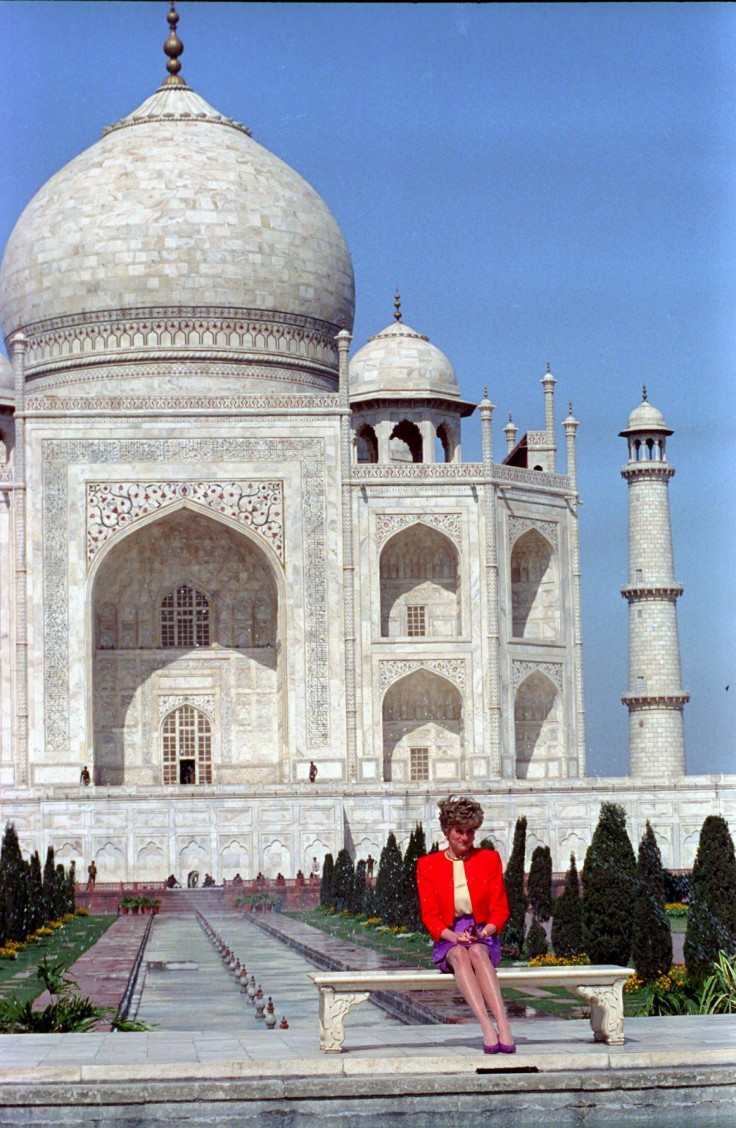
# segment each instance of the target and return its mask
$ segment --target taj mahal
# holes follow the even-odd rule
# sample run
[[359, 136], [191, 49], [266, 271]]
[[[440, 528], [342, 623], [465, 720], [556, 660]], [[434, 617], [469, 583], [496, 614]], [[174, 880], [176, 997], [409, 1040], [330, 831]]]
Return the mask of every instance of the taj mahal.
[[[24, 851], [54, 846], [59, 861], [96, 862], [99, 880], [146, 881], [205, 869], [217, 878], [294, 873], [346, 844], [356, 856], [378, 855], [390, 829], [405, 840], [418, 820], [433, 829], [437, 796], [468, 791], [477, 797], [505, 862], [518, 815], [527, 815], [528, 849], [549, 844], [558, 871], [589, 845], [602, 800], [623, 803], [635, 844], [650, 819], [668, 867], [691, 866], [702, 820], [715, 812], [736, 823], [736, 779], [687, 776], [675, 569], [667, 494], [677, 439], [646, 394], [621, 423], [623, 474], [629, 499], [629, 686], [621, 687], [629, 716], [630, 775], [618, 778], [586, 778], [575, 418], [558, 400], [553, 372], [540, 373], [538, 429], [521, 431], [511, 420], [495, 435], [490, 388], [477, 403], [462, 399], [451, 361], [421, 332], [404, 323], [399, 294], [369, 341], [353, 341], [354, 283], [351, 258], [337, 220], [300, 175], [256, 142], [247, 128], [205, 102], [182, 78], [176, 13], [171, 5], [167, 76], [158, 90], [50, 179], [25, 208], [5, 248], [0, 277], [0, 320], [10, 362], [0, 358], [0, 790], [3, 820], [14, 821]], [[482, 435], [482, 461], [463, 461], [462, 422], [477, 411]]]

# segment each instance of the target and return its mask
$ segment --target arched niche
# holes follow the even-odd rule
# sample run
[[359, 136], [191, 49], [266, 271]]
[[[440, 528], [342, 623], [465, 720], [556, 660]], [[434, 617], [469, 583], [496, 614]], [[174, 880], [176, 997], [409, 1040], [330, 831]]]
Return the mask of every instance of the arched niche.
[[[205, 710], [211, 726], [211, 776], [219, 783], [276, 782], [285, 741], [279, 583], [275, 565], [254, 537], [191, 506], [172, 509], [130, 531], [109, 546], [95, 573], [91, 593], [92, 697], [94, 777], [98, 784], [160, 785], [164, 783], [163, 724], [166, 715], [186, 704]], [[177, 614], [192, 616], [192, 634], [170, 629]], [[190, 607], [172, 605], [171, 595], [186, 589], [193, 593]], [[196, 625], [206, 603], [208, 632], [198, 631]]]
[[389, 437], [389, 460], [393, 462], [406, 463], [411, 462], [420, 464], [423, 460], [423, 440], [419, 427], [413, 422], [409, 420], [401, 420], [393, 429]]
[[397, 681], [385, 693], [382, 712], [383, 736], [383, 779], [388, 782], [416, 782], [459, 778], [462, 771], [463, 747], [463, 702], [458, 688], [447, 679], [421, 667]]
[[381, 636], [387, 638], [408, 638], [417, 637], [452, 638], [461, 635], [461, 608], [458, 552], [452, 541], [439, 531], [419, 522], [394, 535], [383, 548], [380, 559]]
[[562, 706], [557, 688], [547, 676], [539, 671], [535, 671], [521, 683], [516, 693], [514, 707], [516, 774], [517, 779], [537, 780], [559, 778], [563, 775], [564, 753], [563, 743]]
[[556, 555], [550, 543], [535, 529], [530, 529], [514, 542], [511, 555], [512, 636], [518, 638], [549, 640], [559, 638], [561, 629], [558, 564]]
[[354, 444], [355, 446], [355, 456], [358, 463], [378, 463], [378, 441], [375, 430], [372, 426], [365, 424], [356, 432]]

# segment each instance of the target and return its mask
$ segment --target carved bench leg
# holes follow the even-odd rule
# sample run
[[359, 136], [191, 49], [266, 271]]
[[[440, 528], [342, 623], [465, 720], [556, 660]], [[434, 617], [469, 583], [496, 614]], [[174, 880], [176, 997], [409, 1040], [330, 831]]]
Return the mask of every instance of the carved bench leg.
[[575, 990], [589, 1002], [591, 1011], [590, 1021], [595, 1042], [605, 1042], [610, 1045], [620, 1045], [624, 1043], [624, 1019], [623, 986], [626, 980], [622, 978], [609, 987], [577, 986]]
[[327, 1053], [341, 1053], [345, 1035], [344, 1026], [344, 1019], [352, 1006], [357, 1005], [369, 999], [371, 992], [344, 992], [336, 993], [332, 987], [319, 988], [320, 1048]]

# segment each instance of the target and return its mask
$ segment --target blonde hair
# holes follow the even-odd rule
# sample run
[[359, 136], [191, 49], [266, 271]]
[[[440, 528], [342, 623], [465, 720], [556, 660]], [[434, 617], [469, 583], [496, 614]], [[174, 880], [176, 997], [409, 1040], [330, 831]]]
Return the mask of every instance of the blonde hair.
[[438, 802], [440, 827], [445, 834], [453, 827], [477, 830], [483, 822], [484, 814], [480, 804], [468, 797], [455, 798], [451, 796]]

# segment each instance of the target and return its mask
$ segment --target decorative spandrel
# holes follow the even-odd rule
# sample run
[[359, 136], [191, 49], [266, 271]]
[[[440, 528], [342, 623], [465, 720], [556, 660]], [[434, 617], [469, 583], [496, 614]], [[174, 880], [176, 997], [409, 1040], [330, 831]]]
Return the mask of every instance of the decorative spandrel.
[[232, 481], [164, 482], [103, 482], [87, 483], [87, 560], [89, 564], [107, 541], [122, 528], [178, 502], [187, 501], [203, 506], [236, 521], [265, 540], [274, 550], [283, 564], [284, 558], [283, 515], [283, 482], [270, 480], [261, 482]]

